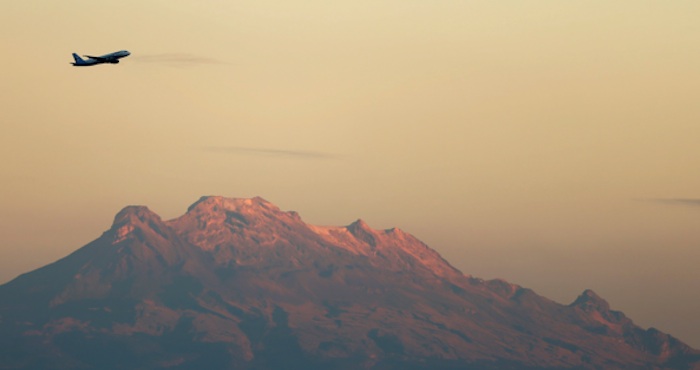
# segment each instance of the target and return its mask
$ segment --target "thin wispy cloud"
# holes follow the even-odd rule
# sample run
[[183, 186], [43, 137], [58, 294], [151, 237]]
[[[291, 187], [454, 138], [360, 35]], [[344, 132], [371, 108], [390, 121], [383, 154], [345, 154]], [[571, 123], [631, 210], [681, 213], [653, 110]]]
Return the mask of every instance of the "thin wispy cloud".
[[220, 153], [236, 155], [264, 156], [269, 157], [277, 157], [303, 159], [315, 159], [319, 160], [324, 159], [337, 159], [338, 157], [331, 153], [312, 151], [293, 150], [256, 147], [225, 146], [227, 147], [204, 147], [199, 149], [207, 152]]
[[213, 58], [200, 56], [189, 53], [162, 53], [158, 54], [136, 54], [131, 56], [134, 61], [146, 63], [156, 63], [173, 66], [186, 66], [224, 64], [229, 64], [229, 63]]
[[700, 207], [700, 198], [657, 198], [655, 199], [644, 199], [647, 201], [664, 204], [673, 205]]

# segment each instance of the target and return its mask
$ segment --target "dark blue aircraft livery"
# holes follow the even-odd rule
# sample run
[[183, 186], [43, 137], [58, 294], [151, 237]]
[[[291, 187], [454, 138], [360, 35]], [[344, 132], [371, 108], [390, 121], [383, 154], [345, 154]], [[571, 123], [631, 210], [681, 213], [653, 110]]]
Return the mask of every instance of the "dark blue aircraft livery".
[[100, 56], [94, 56], [84, 55], [87, 59], [83, 59], [75, 53], [72, 54], [75, 61], [71, 64], [74, 66], [89, 66], [106, 63], [111, 64], [115, 64], [119, 63], [119, 59], [129, 56], [130, 52], [126, 50], [119, 51]]

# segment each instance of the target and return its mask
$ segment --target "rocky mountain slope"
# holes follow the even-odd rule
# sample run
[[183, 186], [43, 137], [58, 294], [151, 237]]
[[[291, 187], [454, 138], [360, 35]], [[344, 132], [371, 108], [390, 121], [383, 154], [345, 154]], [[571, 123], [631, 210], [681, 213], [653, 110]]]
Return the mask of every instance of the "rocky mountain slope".
[[361, 220], [344, 227], [309, 226], [294, 212], [285, 212], [261, 198], [245, 199], [203, 197], [176, 219], [165, 221], [143, 206], [129, 206], [118, 213], [111, 228], [94, 241], [61, 260], [20, 277], [0, 287], [0, 369], [157, 369], [657, 369], [700, 369], [700, 352], [655, 329], [643, 330], [588, 289], [569, 305], [558, 304], [522, 287], [500, 280], [487, 281], [463, 275], [422, 242], [400, 229], [374, 230]]

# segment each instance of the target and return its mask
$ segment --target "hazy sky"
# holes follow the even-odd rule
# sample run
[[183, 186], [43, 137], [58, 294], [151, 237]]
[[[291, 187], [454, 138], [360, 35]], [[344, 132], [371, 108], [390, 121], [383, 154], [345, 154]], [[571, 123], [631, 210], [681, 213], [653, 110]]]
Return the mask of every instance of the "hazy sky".
[[[644, 327], [654, 326], [700, 348], [700, 103], [700, 1], [630, 1], [307, 0], [205, 1], [183, 0], [68, 0], [64, 1], [2, 0], [0, 8], [0, 283], [62, 257], [102, 234], [122, 206], [143, 203], [166, 219], [178, 216], [201, 195], [260, 196], [314, 224], [345, 225], [360, 217], [376, 228], [400, 227], [422, 239], [465, 273], [484, 278], [505, 278], [567, 305], [589, 287]], [[99, 55], [123, 49], [133, 53], [119, 64], [75, 69], [70, 53]]]

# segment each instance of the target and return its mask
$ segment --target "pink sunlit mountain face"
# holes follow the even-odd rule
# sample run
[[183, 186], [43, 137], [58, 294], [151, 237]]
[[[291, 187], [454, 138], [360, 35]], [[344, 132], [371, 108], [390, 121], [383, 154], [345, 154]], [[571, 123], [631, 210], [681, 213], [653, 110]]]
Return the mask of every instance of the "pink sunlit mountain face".
[[261, 198], [245, 199], [203, 197], [176, 219], [165, 221], [143, 206], [128, 206], [118, 213], [111, 228], [94, 241], [57, 262], [21, 276], [0, 287], [0, 369], [481, 369], [700, 369], [700, 352], [655, 329], [643, 330], [588, 289], [570, 305], [561, 305], [522, 287], [500, 280], [486, 281], [462, 274], [422, 242], [400, 229], [374, 230], [361, 220], [344, 227], [309, 226], [294, 212], [285, 212]]

